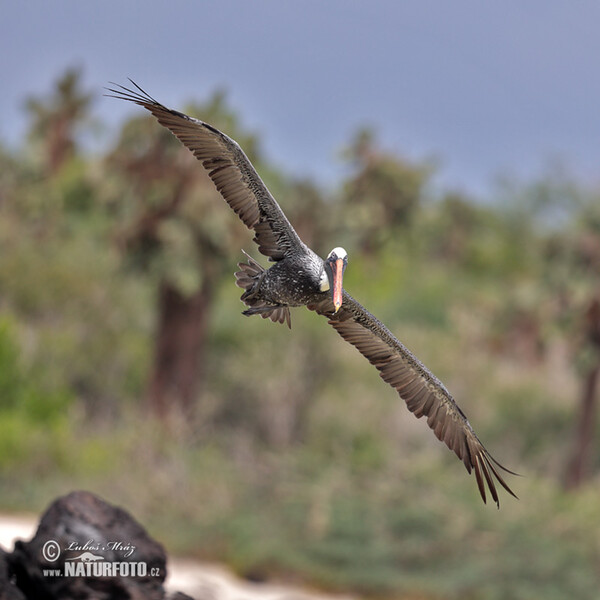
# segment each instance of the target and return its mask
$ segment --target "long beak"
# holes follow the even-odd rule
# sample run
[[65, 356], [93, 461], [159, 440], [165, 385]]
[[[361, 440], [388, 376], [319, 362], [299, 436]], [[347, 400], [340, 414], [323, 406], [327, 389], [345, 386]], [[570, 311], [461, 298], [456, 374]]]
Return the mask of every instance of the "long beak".
[[335, 309], [336, 314], [342, 305], [342, 295], [343, 287], [342, 282], [343, 278], [344, 266], [342, 259], [337, 259], [332, 264], [332, 273], [333, 277], [332, 294], [333, 302]]

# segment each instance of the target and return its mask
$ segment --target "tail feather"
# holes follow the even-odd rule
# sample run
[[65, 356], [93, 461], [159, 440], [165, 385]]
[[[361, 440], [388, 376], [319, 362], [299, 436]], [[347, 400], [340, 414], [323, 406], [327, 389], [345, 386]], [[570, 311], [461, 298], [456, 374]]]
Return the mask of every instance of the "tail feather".
[[264, 319], [268, 317], [274, 322], [286, 323], [291, 330], [291, 317], [289, 308], [284, 306], [275, 307], [268, 305], [256, 305], [242, 312], [243, 315], [248, 316], [259, 314]]
[[249, 263], [237, 263], [240, 270], [235, 273], [236, 281], [236, 285], [245, 290], [241, 297], [241, 299], [249, 308], [241, 313], [247, 316], [256, 314], [260, 314], [262, 318], [270, 318], [273, 322], [284, 323], [291, 329], [291, 315], [288, 307], [279, 305], [271, 305], [257, 296], [261, 281], [266, 271], [261, 265], [245, 253]]
[[263, 267], [248, 255], [246, 254], [249, 263], [238, 263], [238, 266], [241, 270], [235, 273], [236, 280], [235, 284], [249, 292], [258, 287], [263, 275], [266, 271]]

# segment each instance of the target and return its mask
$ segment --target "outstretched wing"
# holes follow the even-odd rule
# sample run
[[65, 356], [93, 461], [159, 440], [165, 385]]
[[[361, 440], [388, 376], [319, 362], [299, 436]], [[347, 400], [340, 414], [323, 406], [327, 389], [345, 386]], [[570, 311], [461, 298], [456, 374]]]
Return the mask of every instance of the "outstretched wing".
[[426, 417], [429, 426], [438, 438], [446, 444], [463, 462], [468, 472], [474, 471], [482, 500], [486, 502], [486, 484], [494, 501], [499, 505], [495, 480], [510, 494], [516, 497], [500, 474], [499, 469], [514, 474], [496, 461], [485, 448], [476, 435], [466, 417], [443, 384], [378, 320], [344, 290], [342, 308], [334, 315], [331, 299], [307, 307], [329, 318], [329, 322], [344, 339], [356, 347], [379, 371], [382, 378], [395, 389], [417, 418]]
[[281, 260], [289, 252], [305, 246], [241, 148], [234, 140], [210, 125], [179, 112], [167, 108], [155, 100], [130, 79], [137, 91], [115, 84], [116, 89], [109, 89], [109, 96], [133, 102], [145, 108], [155, 116], [159, 123], [170, 130], [201, 162], [224, 199], [239, 216], [246, 226], [255, 232], [254, 241], [258, 244], [260, 252], [274, 261]]

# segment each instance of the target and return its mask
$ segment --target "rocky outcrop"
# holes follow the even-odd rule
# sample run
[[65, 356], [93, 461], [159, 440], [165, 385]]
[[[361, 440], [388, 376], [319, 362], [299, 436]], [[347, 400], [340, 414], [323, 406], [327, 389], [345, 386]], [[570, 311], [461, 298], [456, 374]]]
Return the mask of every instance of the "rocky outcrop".
[[[77, 491], [55, 500], [41, 518], [36, 534], [29, 542], [17, 541], [11, 554], [0, 549], [0, 600], [167, 600], [164, 585], [167, 569], [167, 558], [163, 547], [149, 536], [144, 528], [124, 510], [107, 503], [93, 493]], [[189, 596], [177, 592], [168, 600], [190, 600]]]

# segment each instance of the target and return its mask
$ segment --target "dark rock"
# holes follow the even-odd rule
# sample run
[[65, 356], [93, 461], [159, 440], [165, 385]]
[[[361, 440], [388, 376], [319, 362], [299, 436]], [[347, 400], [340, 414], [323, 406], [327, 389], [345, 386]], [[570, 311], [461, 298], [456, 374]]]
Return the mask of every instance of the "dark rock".
[[21, 592], [16, 586], [14, 582], [10, 566], [8, 562], [9, 556], [4, 549], [0, 548], [0, 600], [27, 600]]
[[17, 541], [8, 561], [10, 570], [16, 578], [16, 583], [27, 599], [44, 600], [161, 600], [166, 596], [163, 585], [166, 574], [166, 556], [163, 547], [147, 535], [147, 531], [123, 509], [110, 505], [91, 493], [78, 490], [53, 502], [43, 516], [35, 536], [28, 542]]

